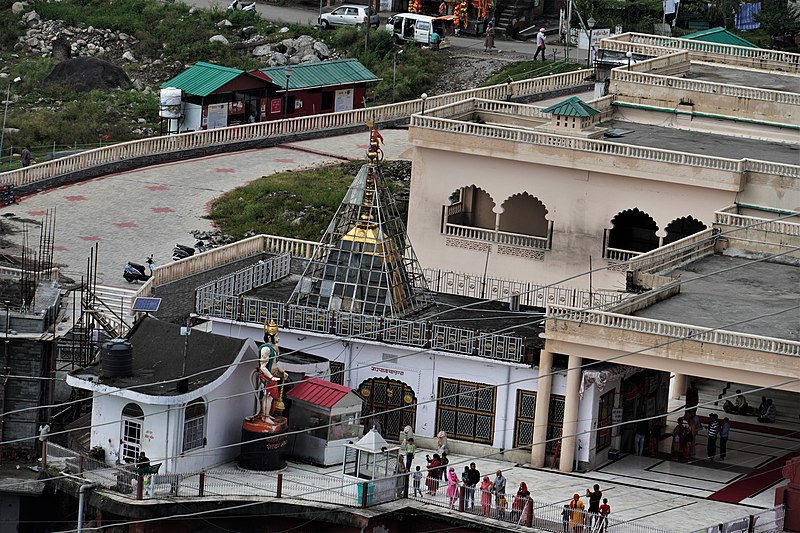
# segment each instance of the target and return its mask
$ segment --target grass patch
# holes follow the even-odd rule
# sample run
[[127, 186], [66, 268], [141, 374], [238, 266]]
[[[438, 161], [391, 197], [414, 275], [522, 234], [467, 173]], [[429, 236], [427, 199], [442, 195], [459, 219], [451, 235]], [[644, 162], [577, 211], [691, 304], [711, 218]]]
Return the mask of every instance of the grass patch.
[[240, 238], [249, 232], [271, 234], [308, 240], [318, 241], [335, 213], [362, 162], [354, 162], [321, 167], [315, 169], [278, 173], [260, 178], [247, 185], [228, 192], [214, 202], [209, 216], [225, 234]]
[[584, 64], [557, 62], [525, 61], [511, 63], [506, 65], [479, 86], [484, 87], [504, 83], [511, 81], [516, 81], [552, 75], [579, 70], [586, 68]]

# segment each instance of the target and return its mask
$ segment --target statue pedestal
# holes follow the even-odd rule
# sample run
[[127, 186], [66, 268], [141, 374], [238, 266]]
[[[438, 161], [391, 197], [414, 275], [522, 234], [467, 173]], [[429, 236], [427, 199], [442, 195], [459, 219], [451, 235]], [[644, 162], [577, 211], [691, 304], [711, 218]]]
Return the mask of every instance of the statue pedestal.
[[286, 466], [285, 455], [285, 449], [288, 442], [288, 422], [286, 418], [281, 416], [275, 416], [264, 419], [255, 416], [244, 419], [242, 426], [241, 451], [238, 465], [243, 469], [258, 471], [270, 471], [282, 469]]

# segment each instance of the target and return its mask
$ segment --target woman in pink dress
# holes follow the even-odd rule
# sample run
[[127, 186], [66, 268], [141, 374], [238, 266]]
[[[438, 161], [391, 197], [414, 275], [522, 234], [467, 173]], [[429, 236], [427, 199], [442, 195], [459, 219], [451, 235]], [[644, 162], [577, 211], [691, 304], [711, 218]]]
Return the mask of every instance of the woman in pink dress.
[[459, 499], [459, 487], [458, 485], [460, 481], [455, 471], [455, 467], [450, 467], [449, 469], [447, 481], [448, 483], [446, 494], [449, 499], [449, 508], [453, 510], [455, 502]]

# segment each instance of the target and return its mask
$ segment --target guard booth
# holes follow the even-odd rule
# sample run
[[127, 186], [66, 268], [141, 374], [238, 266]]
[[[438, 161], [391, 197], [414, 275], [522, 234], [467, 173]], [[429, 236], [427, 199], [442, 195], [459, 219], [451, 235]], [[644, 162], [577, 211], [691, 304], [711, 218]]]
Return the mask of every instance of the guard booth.
[[345, 451], [343, 469], [343, 493], [353, 496], [357, 503], [366, 506], [396, 500], [402, 493], [405, 474], [398, 475], [399, 446], [390, 446], [374, 428], [356, 443], [345, 445]]
[[289, 425], [291, 431], [299, 430], [303, 432], [290, 436], [289, 447], [295, 457], [325, 466], [341, 464], [344, 456], [344, 447], [362, 434], [363, 427], [359, 422], [363, 400], [353, 389], [317, 378], [308, 378], [294, 386], [286, 396], [291, 402]]

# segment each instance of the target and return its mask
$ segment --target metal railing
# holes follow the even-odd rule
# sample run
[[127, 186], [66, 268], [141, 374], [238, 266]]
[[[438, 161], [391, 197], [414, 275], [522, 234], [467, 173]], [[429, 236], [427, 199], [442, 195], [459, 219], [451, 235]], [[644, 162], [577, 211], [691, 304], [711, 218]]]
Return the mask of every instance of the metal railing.
[[553, 304], [585, 308], [589, 307], [602, 308], [618, 304], [628, 296], [624, 293], [605, 291], [591, 291], [570, 287], [537, 284], [532, 282], [486, 277], [480, 275], [426, 268], [423, 272], [430, 291], [482, 299], [492, 299], [507, 300], [516, 295], [520, 298], [520, 305], [544, 308], [548, 305]]
[[498, 334], [471, 329], [441, 325], [424, 321], [407, 320], [333, 311], [256, 298], [250, 298], [220, 293], [207, 289], [196, 293], [195, 312], [200, 315], [236, 321], [261, 324], [267, 320], [274, 320], [278, 326], [340, 336], [368, 339], [386, 343], [421, 347], [426, 346], [445, 352], [476, 356], [512, 362], [520, 361], [526, 346], [526, 338], [510, 334]]
[[260, 287], [289, 275], [291, 262], [291, 256], [288, 252], [256, 263], [214, 280], [197, 288], [198, 293], [202, 292], [219, 293], [238, 296], [256, 288]]

